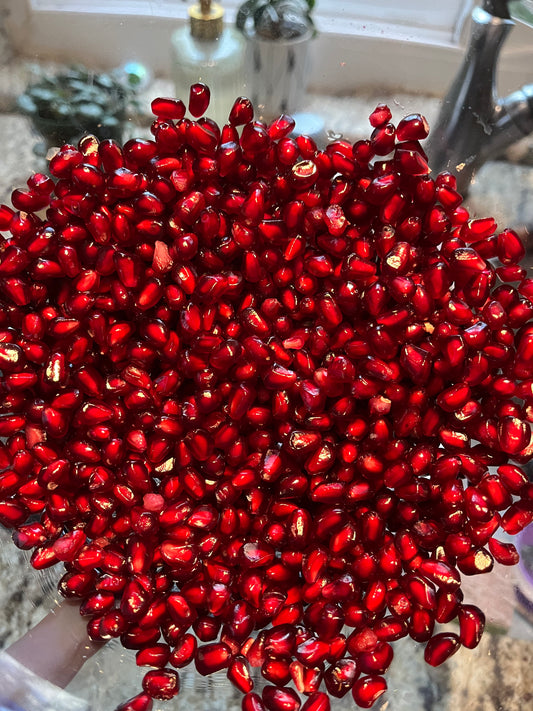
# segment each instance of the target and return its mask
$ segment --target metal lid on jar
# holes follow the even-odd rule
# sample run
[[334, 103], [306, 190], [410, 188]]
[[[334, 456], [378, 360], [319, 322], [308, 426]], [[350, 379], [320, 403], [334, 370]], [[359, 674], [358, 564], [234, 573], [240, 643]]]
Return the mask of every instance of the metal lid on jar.
[[223, 28], [223, 22], [224, 10], [222, 6], [209, 0], [200, 0], [200, 2], [189, 8], [189, 13], [191, 33], [196, 39], [211, 40], [217, 39], [221, 35]]

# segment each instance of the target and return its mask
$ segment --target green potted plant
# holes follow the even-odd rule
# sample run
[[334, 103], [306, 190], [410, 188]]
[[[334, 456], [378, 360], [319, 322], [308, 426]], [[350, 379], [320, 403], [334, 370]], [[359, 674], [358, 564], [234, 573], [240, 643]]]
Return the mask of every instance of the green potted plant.
[[53, 76], [41, 76], [29, 85], [17, 101], [18, 109], [30, 117], [36, 129], [43, 137], [47, 148], [60, 145], [66, 142], [76, 142], [84, 133], [91, 133], [100, 138], [114, 138], [118, 140], [122, 138], [123, 128], [130, 109], [136, 106], [135, 99], [136, 92], [135, 80], [126, 75], [125, 79], [112, 73], [96, 73], [82, 66], [75, 66], [61, 70]]
[[239, 8], [236, 18], [236, 26], [245, 35], [248, 45], [248, 56], [246, 64], [248, 72], [247, 84], [251, 98], [255, 106], [259, 108], [264, 118], [272, 118], [284, 112], [293, 112], [298, 109], [306, 90], [309, 75], [310, 41], [316, 32], [312, 15], [316, 0], [246, 0]]

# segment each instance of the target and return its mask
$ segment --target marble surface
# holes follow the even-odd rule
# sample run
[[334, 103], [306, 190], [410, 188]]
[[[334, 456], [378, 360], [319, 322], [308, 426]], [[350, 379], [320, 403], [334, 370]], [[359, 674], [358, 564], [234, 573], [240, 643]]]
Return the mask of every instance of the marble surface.
[[[486, 612], [489, 624], [480, 646], [474, 651], [462, 649], [446, 664], [434, 670], [423, 663], [423, 646], [406, 639], [395, 644], [395, 658], [387, 677], [390, 689], [375, 707], [381, 711], [520, 711], [533, 707], [533, 637], [531, 624], [515, 612], [513, 571], [499, 567], [493, 574], [466, 581], [467, 600], [481, 605]], [[0, 527], [0, 649], [5, 648], [42, 618], [55, 602], [54, 588], [61, 572], [53, 570], [37, 573], [29, 567], [27, 554], [12, 546], [9, 533]], [[533, 167], [494, 161], [483, 166], [471, 191], [467, 205], [474, 216], [494, 214], [500, 226], [519, 227], [527, 237], [529, 228], [533, 223]], [[32, 151], [39, 139], [26, 119], [12, 112], [13, 97], [23, 86], [23, 75], [2, 68], [0, 73], [0, 123], [2, 166], [0, 173], [0, 202], [7, 202], [12, 188], [24, 185], [29, 173], [43, 168]], [[134, 653], [125, 651], [116, 642], [106, 646], [92, 659], [69, 687], [72, 692], [91, 701], [94, 711], [110, 711], [118, 703], [138, 691], [143, 672], [135, 667]], [[412, 111], [424, 112], [431, 122], [439, 107], [435, 99], [398, 94], [394, 96], [328, 97], [310, 96], [305, 109], [322, 115], [329, 136], [341, 135], [350, 140], [368, 136], [367, 116], [378, 102], [385, 101], [393, 108], [395, 120]], [[154, 703], [154, 711], [171, 711], [189, 708], [199, 711], [239, 711], [240, 697], [227, 682], [223, 673], [207, 679], [199, 678], [193, 670], [181, 672], [182, 690], [176, 700], [166, 704]], [[334, 711], [354, 709], [350, 696], [333, 704]], [[153, 88], [153, 94], [169, 94], [164, 84]], [[132, 132], [142, 133], [146, 128], [132, 127]]]

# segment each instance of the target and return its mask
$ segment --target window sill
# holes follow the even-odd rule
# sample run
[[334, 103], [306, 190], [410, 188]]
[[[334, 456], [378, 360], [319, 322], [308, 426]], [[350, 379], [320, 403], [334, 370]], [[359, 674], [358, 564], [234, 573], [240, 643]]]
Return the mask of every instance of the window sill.
[[[170, 61], [170, 38], [173, 31], [185, 22], [186, 4], [165, 2], [149, 3], [152, 14], [120, 14], [117, 0], [94, 0], [88, 9], [86, 0], [80, 0], [78, 12], [66, 11], [50, 1], [41, 0], [30, 9], [30, 3], [17, 0], [7, 0], [10, 13], [7, 24], [16, 52], [31, 59], [52, 60], [67, 63], [80, 62], [99, 67], [113, 67], [130, 60], [136, 60], [147, 65], [156, 76], [168, 76]], [[379, 90], [399, 90], [436, 96], [442, 95], [451, 82], [464, 53], [464, 43], [457, 37], [435, 30], [403, 30], [397, 25], [362, 23], [349, 18], [345, 21], [317, 14], [318, 37], [313, 41], [313, 68], [311, 73], [310, 90], [318, 93], [349, 94], [366, 89]], [[499, 74], [501, 93], [515, 89], [531, 80], [531, 29], [517, 25], [505, 51]], [[234, 10], [227, 11], [228, 23], [234, 20]], [[147, 2], [139, 0], [137, 4], [142, 10]]]

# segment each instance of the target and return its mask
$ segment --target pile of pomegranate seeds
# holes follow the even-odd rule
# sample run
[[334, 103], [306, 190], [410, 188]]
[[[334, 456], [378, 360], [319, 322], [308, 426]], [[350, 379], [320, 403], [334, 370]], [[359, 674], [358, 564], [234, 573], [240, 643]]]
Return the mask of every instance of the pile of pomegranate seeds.
[[[188, 119], [183, 101], [154, 99], [153, 140], [130, 140], [123, 146], [89, 137], [62, 147], [50, 162], [51, 177], [35, 173], [0, 211], [0, 351], [2, 399], [0, 419], [0, 522], [12, 528], [16, 546], [33, 550], [31, 563], [38, 570], [63, 562], [60, 594], [79, 600], [91, 640], [118, 638], [148, 668], [141, 692], [120, 709], [146, 711], [155, 699], [170, 699], [179, 692], [178, 669], [193, 662], [202, 676], [221, 670], [243, 694], [243, 711], [328, 711], [331, 698], [351, 693], [358, 706], [368, 709], [386, 689], [385, 673], [393, 658], [392, 642], [407, 635], [425, 645], [426, 662], [438, 666], [461, 646], [475, 648], [484, 628], [483, 612], [462, 600], [461, 576], [489, 572], [495, 560], [508, 566], [517, 562], [516, 547], [495, 537], [499, 528], [514, 535], [533, 520], [533, 488], [518, 465], [531, 458], [533, 405], [533, 281], [519, 264], [525, 250], [513, 230], [498, 233], [492, 218], [470, 219], [450, 173], [432, 179], [420, 141], [428, 135], [426, 120], [414, 113], [393, 126], [389, 109], [381, 104], [371, 115], [372, 138], [354, 144], [339, 139], [320, 151], [308, 137], [290, 138], [294, 120], [284, 115], [268, 126], [254, 119], [250, 101], [238, 98], [224, 128], [203, 117], [209, 102], [208, 88], [192, 86]], [[259, 667], [266, 683], [258, 694], [250, 668]], [[457, 619], [455, 633], [437, 626]]]

